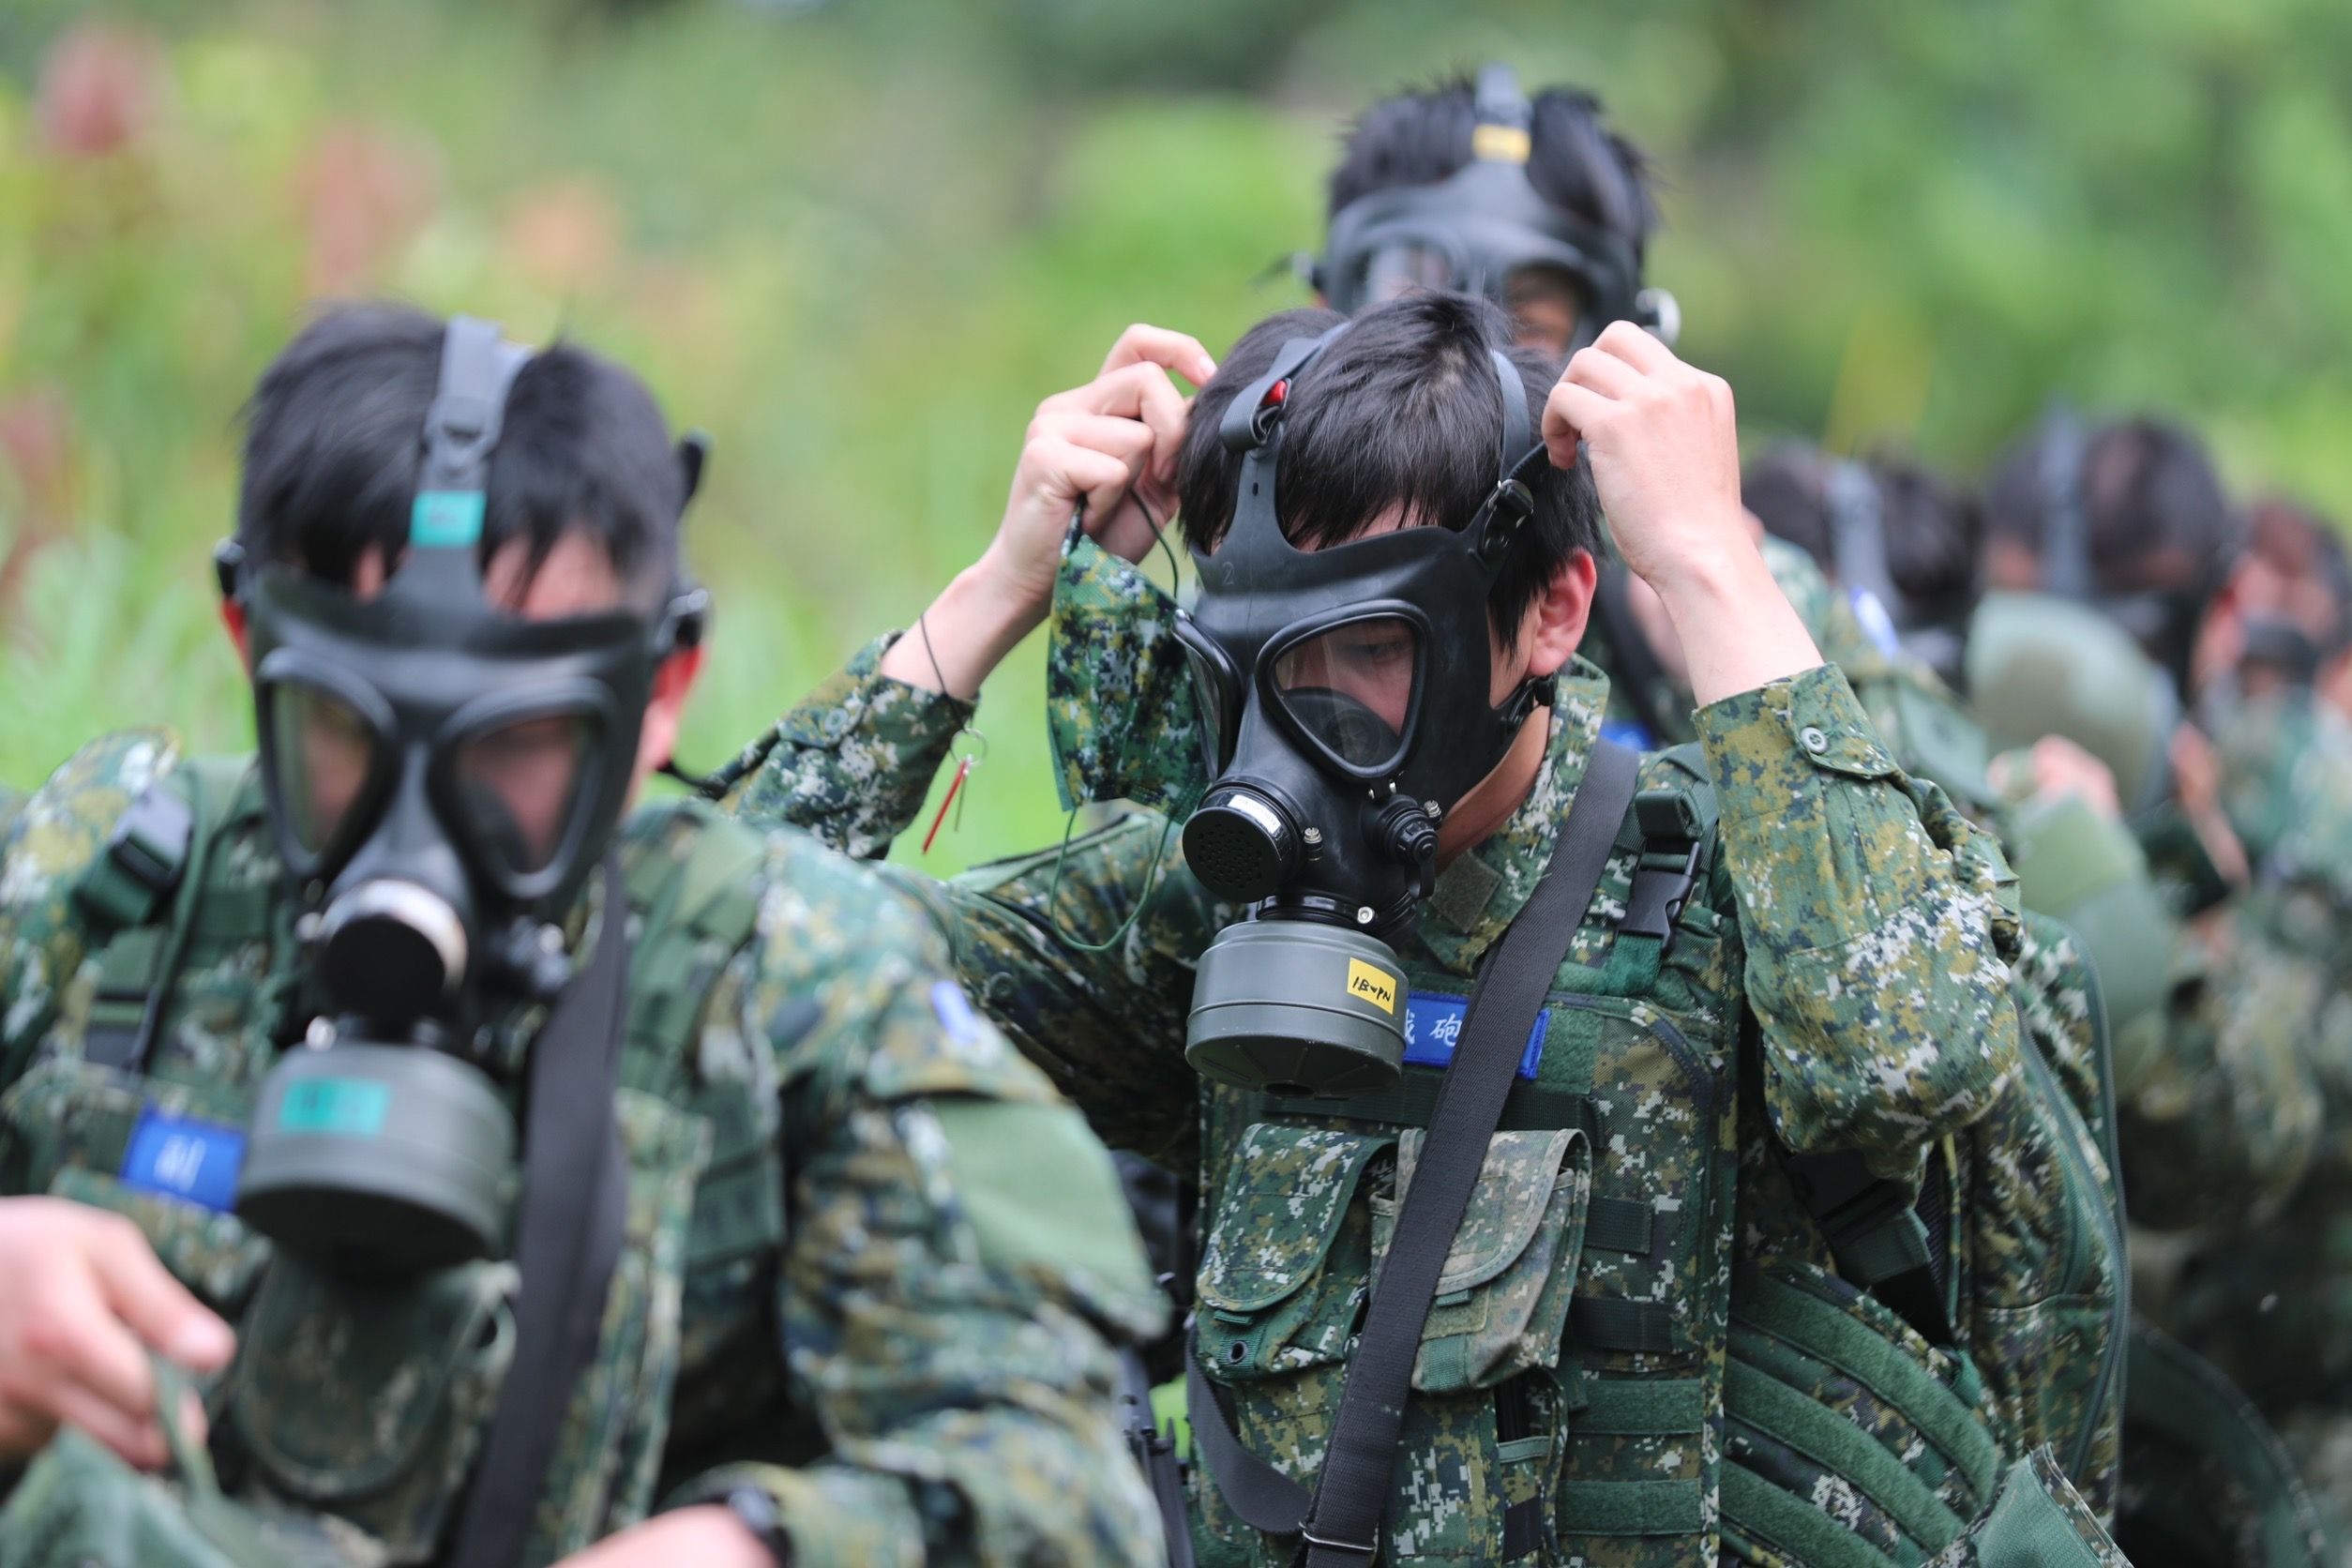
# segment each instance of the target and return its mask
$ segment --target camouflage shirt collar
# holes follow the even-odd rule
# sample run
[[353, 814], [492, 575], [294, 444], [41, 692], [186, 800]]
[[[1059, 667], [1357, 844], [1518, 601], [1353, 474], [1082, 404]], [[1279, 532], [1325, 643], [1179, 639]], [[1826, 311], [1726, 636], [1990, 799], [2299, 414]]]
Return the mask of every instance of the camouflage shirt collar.
[[1410, 944], [1448, 972], [1467, 974], [1522, 909], [1549, 863], [1560, 821], [1582, 777], [1608, 702], [1608, 677], [1579, 655], [1560, 673], [1545, 764], [1528, 796], [1502, 826], [1440, 874], [1431, 903]]

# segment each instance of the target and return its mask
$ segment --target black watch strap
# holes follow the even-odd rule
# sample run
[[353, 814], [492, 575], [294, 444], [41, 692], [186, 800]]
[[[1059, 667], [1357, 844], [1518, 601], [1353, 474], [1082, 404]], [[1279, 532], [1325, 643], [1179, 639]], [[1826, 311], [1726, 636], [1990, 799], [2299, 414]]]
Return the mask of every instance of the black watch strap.
[[791, 1538], [785, 1527], [780, 1509], [774, 1496], [757, 1485], [746, 1484], [731, 1487], [717, 1500], [739, 1519], [770, 1553], [778, 1568], [791, 1568], [795, 1559]]

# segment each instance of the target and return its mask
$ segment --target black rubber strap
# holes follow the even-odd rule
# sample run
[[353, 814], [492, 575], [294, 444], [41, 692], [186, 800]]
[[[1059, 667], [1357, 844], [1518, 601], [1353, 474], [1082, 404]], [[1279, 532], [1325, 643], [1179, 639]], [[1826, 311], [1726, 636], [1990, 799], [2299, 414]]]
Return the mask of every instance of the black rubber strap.
[[1420, 1163], [1397, 1217], [1395, 1233], [1373, 1285], [1365, 1323], [1350, 1364], [1312, 1506], [1301, 1510], [1304, 1489], [1242, 1447], [1195, 1354], [1187, 1358], [1195, 1440], [1225, 1500], [1247, 1523], [1271, 1534], [1295, 1533], [1304, 1542], [1306, 1568], [1357, 1568], [1377, 1559], [1413, 1367], [1436, 1287], [1481, 1171], [1530, 1030], [1600, 881], [1635, 792], [1639, 760], [1632, 751], [1606, 741], [1595, 745], [1544, 878], [1481, 969], [1453, 1062], [1441, 1084]]
[[605, 865], [599, 936], [590, 962], [559, 997], [531, 1050], [524, 1113], [522, 1182], [516, 1252], [521, 1281], [514, 1316], [515, 1348], [447, 1562], [449, 1568], [509, 1568], [521, 1555], [575, 1386], [596, 1354], [611, 1280], [620, 1254], [625, 1223], [626, 1169], [614, 1109], [629, 963], [626, 890], [614, 860]]

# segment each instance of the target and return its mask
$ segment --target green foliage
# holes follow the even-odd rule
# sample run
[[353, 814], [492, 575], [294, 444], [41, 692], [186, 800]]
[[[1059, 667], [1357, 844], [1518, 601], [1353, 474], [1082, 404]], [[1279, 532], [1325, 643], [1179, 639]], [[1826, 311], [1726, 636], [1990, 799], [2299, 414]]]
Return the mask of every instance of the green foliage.
[[[497, 316], [526, 338], [568, 331], [644, 369], [675, 421], [715, 433], [713, 479], [690, 523], [690, 554], [720, 600], [712, 667], [688, 727], [686, 761], [717, 761], [871, 633], [904, 622], [988, 537], [1031, 406], [1086, 375], [1129, 320], [1184, 326], [1219, 350], [1255, 317], [1302, 296], [1267, 264], [1318, 237], [1320, 177], [1349, 115], [1390, 86], [1505, 56], [1530, 80], [1591, 83], [1664, 172], [1669, 224], [1651, 271], [1683, 297], [1688, 354], [1732, 377], [1748, 429], [1913, 443], [1936, 460], [1979, 465], [2056, 390], [2092, 405], [2159, 403], [2195, 418], [2244, 484], [2284, 484], [2352, 510], [2351, 397], [2339, 350], [2352, 323], [2352, 109], [2342, 76], [2352, 12], [2309, 0], [2218, 7], [2174, 0], [1884, 8], [1856, 0], [1666, 0], [1575, 15], [1531, 0], [1144, 4], [1139, 0], [841, 0], [834, 6], [391, 0], [153, 0], [120, 13], [154, 42], [143, 129], [113, 152], [76, 158], [56, 145], [38, 83], [84, 8], [31, 0], [0, 18], [0, 535], [14, 545], [0, 580], [0, 779], [27, 784], [98, 727], [162, 716], [205, 746], [239, 745], [249, 725], [234, 659], [213, 627], [204, 551], [234, 519], [235, 409], [315, 294], [386, 293]], [[939, 868], [1054, 837], [1033, 645], [994, 681], [980, 722], [991, 744], [960, 833], [942, 836]]]

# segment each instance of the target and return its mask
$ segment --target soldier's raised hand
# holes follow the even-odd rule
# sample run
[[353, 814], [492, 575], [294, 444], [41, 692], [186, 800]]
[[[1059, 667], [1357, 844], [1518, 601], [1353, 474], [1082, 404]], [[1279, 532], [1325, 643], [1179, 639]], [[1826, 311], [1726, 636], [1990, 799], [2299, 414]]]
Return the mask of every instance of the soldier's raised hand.
[[[157, 1415], [151, 1351], [197, 1373], [218, 1370], [234, 1351], [234, 1334], [166, 1271], [137, 1227], [121, 1216], [53, 1198], [0, 1199], [0, 1456], [23, 1457], [44, 1446], [61, 1425], [73, 1425], [134, 1465], [153, 1469], [168, 1455]], [[191, 1393], [180, 1416], [185, 1430], [201, 1442], [205, 1429], [202, 1409]]]

